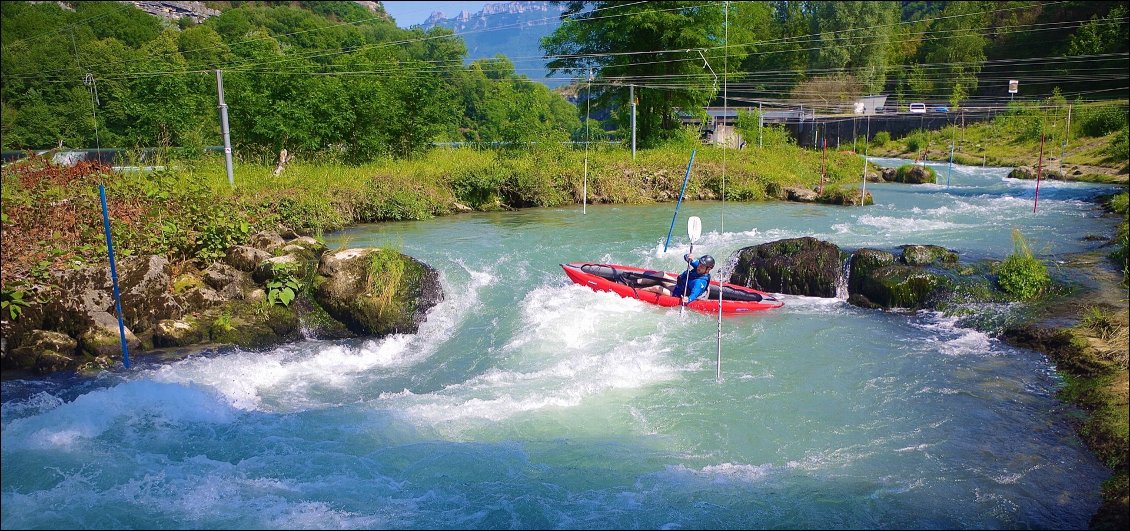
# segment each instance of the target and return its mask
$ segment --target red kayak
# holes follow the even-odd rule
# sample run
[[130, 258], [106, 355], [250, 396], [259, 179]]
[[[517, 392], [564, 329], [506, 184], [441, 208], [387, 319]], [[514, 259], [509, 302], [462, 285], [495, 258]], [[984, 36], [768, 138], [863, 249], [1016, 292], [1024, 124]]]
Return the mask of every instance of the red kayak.
[[[623, 297], [629, 297], [661, 306], [670, 307], [679, 306], [680, 298], [641, 290], [641, 288], [663, 283], [670, 288], [675, 285], [677, 274], [612, 264], [576, 262], [560, 265], [571, 280], [577, 284], [589, 287], [595, 291], [611, 291]], [[711, 280], [709, 294], [689, 303], [688, 308], [708, 314], [717, 314], [719, 307], [719, 289], [722, 290], [721, 310], [723, 314], [734, 314], [779, 308], [785, 303], [770, 294], [742, 286]]]

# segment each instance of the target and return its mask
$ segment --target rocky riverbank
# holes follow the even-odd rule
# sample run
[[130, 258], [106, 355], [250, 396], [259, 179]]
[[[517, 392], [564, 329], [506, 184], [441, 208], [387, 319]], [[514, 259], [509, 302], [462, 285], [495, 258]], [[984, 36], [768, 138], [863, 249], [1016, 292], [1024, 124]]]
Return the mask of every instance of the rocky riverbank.
[[187, 265], [176, 271], [167, 258], [157, 255], [123, 259], [117, 269], [123, 327], [120, 334], [113, 292], [113, 278], [104, 266], [55, 272], [52, 281], [37, 286], [17, 319], [6, 314], [0, 323], [3, 339], [0, 361], [7, 377], [19, 370], [40, 375], [64, 370], [99, 371], [121, 362], [123, 341], [128, 353], [141, 357], [160, 348], [207, 348], [224, 345], [264, 348], [305, 338], [332, 339], [416, 331], [428, 310], [444, 298], [435, 269], [393, 250], [372, 248], [329, 250], [313, 237], [293, 235], [288, 240], [273, 232], [254, 234], [249, 245], [233, 245], [223, 258], [200, 270]]

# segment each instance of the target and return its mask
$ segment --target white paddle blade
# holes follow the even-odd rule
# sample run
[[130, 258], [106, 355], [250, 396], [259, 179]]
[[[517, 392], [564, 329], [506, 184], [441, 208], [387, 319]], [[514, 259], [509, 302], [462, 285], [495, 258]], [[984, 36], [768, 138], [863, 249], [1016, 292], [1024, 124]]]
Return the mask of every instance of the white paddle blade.
[[696, 216], [691, 216], [688, 220], [688, 232], [690, 240], [693, 243], [700, 237], [702, 228], [700, 218]]

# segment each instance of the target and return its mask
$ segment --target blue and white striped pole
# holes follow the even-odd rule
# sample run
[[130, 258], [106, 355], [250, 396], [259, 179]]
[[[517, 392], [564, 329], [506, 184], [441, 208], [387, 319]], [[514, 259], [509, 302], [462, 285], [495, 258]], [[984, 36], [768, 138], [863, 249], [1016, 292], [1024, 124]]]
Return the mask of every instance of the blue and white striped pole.
[[667, 251], [673, 229], [683, 197], [695, 156], [696, 150], [692, 150], [692, 154], [688, 164], [681, 191], [678, 200], [667, 238], [664, 245], [664, 252]]
[[129, 369], [130, 365], [127, 342], [124, 328], [123, 315], [121, 307], [119, 286], [112, 241], [111, 228], [104, 185], [99, 184], [99, 188], [104, 225], [104, 229], [108, 252], [113, 288], [113, 292], [118, 323], [124, 366]]

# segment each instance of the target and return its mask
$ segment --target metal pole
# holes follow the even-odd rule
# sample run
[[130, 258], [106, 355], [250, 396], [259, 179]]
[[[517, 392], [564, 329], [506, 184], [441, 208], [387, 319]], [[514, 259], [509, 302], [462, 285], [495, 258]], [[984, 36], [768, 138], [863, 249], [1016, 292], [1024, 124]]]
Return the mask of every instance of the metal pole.
[[591, 110], [591, 89], [592, 73], [591, 68], [588, 71], [588, 79], [586, 103], [586, 116], [585, 129], [586, 133], [585, 154], [584, 174], [583, 195], [583, 214], [587, 212], [587, 187], [588, 159], [589, 145], [591, 142], [591, 136], [589, 128], [589, 117]]
[[107, 243], [108, 255], [111, 273], [115, 306], [119, 327], [119, 332], [124, 365], [129, 370], [130, 364], [120, 299], [120, 294], [116, 269], [108, 210], [104, 185], [99, 184], [99, 189], [103, 216], [105, 237]]
[[1066, 174], [1062, 174], [1062, 166], [1063, 160], [1065, 156], [1065, 150], [1069, 140], [1070, 134], [1071, 112], [1071, 106], [1069, 103], [1068, 108], [1067, 120], [1065, 134], [1061, 146], [1060, 166], [1061, 168], [1061, 177], [1066, 181]]
[[631, 148], [633, 161], [635, 160], [636, 154], [636, 100], [634, 94], [634, 85], [630, 85], [630, 103], [631, 115], [630, 119], [631, 123]]
[[949, 166], [947, 172], [947, 189], [950, 185], [950, 179], [952, 175], [953, 167], [953, 160], [955, 147], [956, 135], [956, 129], [951, 134], [951, 145], [949, 161]]
[[867, 155], [869, 144], [869, 128], [870, 116], [868, 115], [866, 119], [867, 127], [866, 125], [864, 163], [860, 206], [865, 206], [866, 190], [866, 177], [868, 165]]
[[216, 69], [216, 75], [220, 118], [221, 122], [221, 131], [223, 136], [226, 171], [230, 186], [234, 188], [234, 181], [232, 163], [232, 150], [230, 140], [230, 135], [227, 106], [224, 99], [222, 72], [220, 69]]
[[[724, 25], [725, 30], [724, 37], [724, 48], [723, 107], [723, 114], [724, 120], [728, 112], [728, 26], [729, 1], [724, 3], [725, 14]], [[718, 298], [717, 345], [716, 382], [721, 382], [721, 367], [722, 349], [721, 345], [722, 331], [722, 290], [720, 284]], [[726, 150], [730, 146], [728, 141], [723, 146], [722, 192], [721, 196], [723, 208], [720, 213], [720, 219], [719, 234], [724, 233], [725, 182], [726, 172]], [[735, 122], [731, 128], [732, 133], [736, 125], [736, 117]], [[721, 273], [719, 273], [719, 280], [721, 283]]]
[[759, 109], [759, 113], [758, 136], [758, 146], [759, 148], [763, 147], [762, 142], [762, 129], [764, 121], [763, 111], [761, 101], [758, 105]]
[[1039, 161], [1037, 169], [1037, 181], [1035, 191], [1033, 209], [1033, 214], [1037, 210], [1040, 182], [1042, 174], [1043, 157], [1045, 136], [1041, 131], [1041, 141]]

